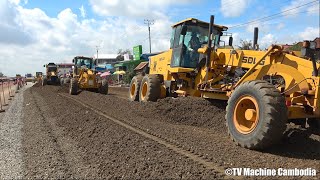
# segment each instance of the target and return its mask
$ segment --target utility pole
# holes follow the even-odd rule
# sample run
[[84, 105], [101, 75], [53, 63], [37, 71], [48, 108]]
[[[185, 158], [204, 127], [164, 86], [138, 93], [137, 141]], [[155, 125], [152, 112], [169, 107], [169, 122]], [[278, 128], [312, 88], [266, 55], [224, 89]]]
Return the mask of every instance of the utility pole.
[[99, 46], [96, 46], [96, 50], [97, 54], [96, 58], [96, 62], [98, 65], [98, 56]]
[[151, 40], [150, 29], [150, 25], [153, 25], [154, 24], [154, 20], [145, 19], [144, 22], [144, 24], [148, 25], [149, 37], [149, 42], [150, 54], [151, 52]]

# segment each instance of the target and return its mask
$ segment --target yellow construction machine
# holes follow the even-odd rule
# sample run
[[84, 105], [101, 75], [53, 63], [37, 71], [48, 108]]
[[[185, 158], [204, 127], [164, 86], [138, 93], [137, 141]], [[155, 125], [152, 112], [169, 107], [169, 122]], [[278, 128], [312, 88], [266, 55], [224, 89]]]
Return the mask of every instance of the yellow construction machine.
[[35, 83], [41, 83], [42, 82], [42, 78], [43, 74], [42, 72], [36, 72], [36, 75], [33, 81]]
[[94, 62], [93, 58], [80, 56], [76, 56], [75, 58], [74, 56], [73, 63], [75, 64], [73, 68], [73, 73], [71, 81], [70, 80], [69, 93], [72, 95], [77, 95], [79, 90], [79, 89], [84, 90], [90, 90], [99, 92], [102, 94], [108, 94], [108, 83], [106, 79], [102, 79], [101, 77], [97, 75], [94, 69]]
[[[227, 27], [214, 24], [214, 19], [212, 15], [209, 23], [192, 18], [184, 20], [173, 25], [171, 45], [168, 51], [152, 57], [149, 62], [150, 72], [144, 76], [135, 76], [131, 81], [128, 98], [132, 101], [153, 101], [170, 96], [195, 96], [209, 99], [224, 100], [229, 101], [226, 110], [226, 123], [229, 135], [236, 144], [249, 149], [264, 149], [280, 141], [286, 128], [286, 123], [293, 119], [304, 121], [308, 120], [309, 125], [319, 129], [320, 105], [320, 68], [319, 57], [313, 55], [320, 51], [320, 43], [311, 45], [305, 45], [301, 54], [302, 58], [284, 51], [282, 47], [277, 45], [271, 45], [266, 51], [254, 50], [237, 50], [224, 48], [221, 37], [226, 34]], [[229, 36], [228, 45], [232, 47], [233, 36]]]
[[46, 65], [43, 66], [46, 68], [46, 74], [42, 79], [42, 86], [47, 85], [47, 84], [50, 85], [59, 85], [60, 83], [59, 77], [58, 74], [58, 66], [54, 63], [49, 63]]

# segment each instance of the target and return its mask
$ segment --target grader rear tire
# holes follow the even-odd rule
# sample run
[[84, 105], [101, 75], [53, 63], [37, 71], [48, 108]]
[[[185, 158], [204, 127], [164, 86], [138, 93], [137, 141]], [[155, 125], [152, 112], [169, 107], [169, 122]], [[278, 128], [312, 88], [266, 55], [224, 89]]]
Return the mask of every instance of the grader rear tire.
[[60, 85], [63, 86], [64, 84], [64, 78], [60, 78]]
[[47, 84], [47, 80], [48, 79], [44, 78], [42, 80], [42, 86], [48, 85]]
[[139, 100], [140, 102], [155, 101], [160, 98], [161, 92], [160, 80], [158, 76], [158, 75], [151, 74], [143, 77], [140, 88], [139, 93]]
[[78, 83], [77, 79], [73, 78], [72, 77], [70, 84], [69, 90], [69, 94], [73, 95], [77, 95], [78, 91]]
[[313, 119], [308, 119], [308, 123], [310, 128], [316, 132], [316, 134], [319, 134], [320, 136], [320, 118], [311, 118]]
[[108, 94], [108, 83], [106, 79], [103, 79], [102, 82], [100, 89], [99, 87], [99, 92], [102, 94], [106, 94], [104, 95]]
[[139, 75], [138, 76], [134, 76], [131, 81], [129, 91], [129, 100], [132, 101], [139, 101], [139, 92], [141, 84], [143, 77], [144, 76]]
[[228, 129], [228, 132], [231, 138], [236, 144], [249, 149], [264, 149], [279, 142], [282, 137], [286, 127], [287, 117], [287, 109], [284, 98], [276, 88], [271, 84], [265, 81], [257, 80], [246, 82], [238, 86], [232, 94], [228, 101], [228, 104], [226, 108], [226, 125]]

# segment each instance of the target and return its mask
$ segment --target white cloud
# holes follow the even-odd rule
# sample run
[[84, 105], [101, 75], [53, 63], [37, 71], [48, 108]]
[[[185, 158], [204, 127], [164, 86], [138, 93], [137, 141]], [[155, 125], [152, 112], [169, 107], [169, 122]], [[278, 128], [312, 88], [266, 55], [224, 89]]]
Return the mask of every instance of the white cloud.
[[307, 9], [307, 13], [310, 15], [319, 15], [320, 11], [320, 6], [319, 5], [315, 5], [313, 6], [312, 6]]
[[33, 38], [29, 32], [27, 32], [19, 22], [21, 18], [16, 14], [18, 13], [17, 8], [18, 7], [15, 3], [17, 2], [1, 1], [0, 4], [0, 44], [10, 44], [25, 45], [32, 42]]
[[299, 37], [303, 40], [313, 40], [317, 37], [320, 37], [320, 31], [319, 27], [315, 28], [317, 27], [307, 27], [303, 32], [299, 33]]
[[264, 35], [259, 42], [259, 45], [261, 49], [267, 48], [268, 47], [273, 44], [280, 43], [278, 42], [277, 42], [275, 37], [274, 36], [274, 35], [269, 33], [269, 34]]
[[308, 14], [315, 14], [320, 13], [314, 10], [318, 9], [319, 11], [319, 5], [317, 1], [316, 2], [314, 1], [308, 0], [310, 1], [302, 0], [292, 0], [290, 4], [289, 5], [282, 8], [282, 14], [286, 17], [297, 17], [299, 14], [300, 13], [307, 11]]
[[167, 0], [142, 0], [138, 1], [134, 0], [107, 0], [103, 1], [99, 0], [89, 0], [90, 3], [95, 13], [96, 13], [103, 16], [119, 16], [138, 17], [142, 17], [144, 18], [149, 17], [153, 18], [164, 17], [165, 11], [168, 7], [169, 5], [180, 4], [184, 4], [192, 2], [199, 2], [196, 0], [181, 0], [177, 1]]
[[[115, 53], [119, 49], [131, 49], [134, 45], [142, 44], [144, 52], [149, 52], [148, 31], [147, 26], [143, 24], [143, 20], [139, 20], [122, 17], [107, 17], [103, 20], [87, 19], [80, 19], [72, 10], [68, 8], [62, 11], [55, 17], [49, 17], [45, 12], [38, 8], [30, 9], [23, 8], [23, 6], [1, 1], [0, 6], [0, 54], [5, 61], [0, 60], [0, 71], [7, 75], [14, 75], [17, 73], [23, 74], [28, 73], [34, 73], [37, 71], [44, 71], [42, 65], [51, 61], [58, 62], [71, 62], [72, 57], [77, 55], [92, 56], [96, 53], [96, 45], [100, 45], [99, 53]], [[152, 46], [152, 52], [167, 50], [169, 47], [169, 42], [172, 22], [166, 17], [156, 19], [155, 25], [151, 25]], [[14, 33], [11, 28], [16, 29], [22, 31]], [[3, 26], [8, 25], [10, 28], [3, 28]]]
[[86, 11], [83, 5], [79, 8], [81, 15], [81, 17], [84, 18], [86, 17]]
[[285, 24], [280, 22], [280, 24], [279, 22], [276, 26], [277, 30], [280, 30], [284, 28], [285, 26]]
[[221, 4], [220, 11], [223, 15], [223, 16], [228, 17], [237, 17], [241, 15], [247, 8], [250, 4], [252, 0], [221, 0]]

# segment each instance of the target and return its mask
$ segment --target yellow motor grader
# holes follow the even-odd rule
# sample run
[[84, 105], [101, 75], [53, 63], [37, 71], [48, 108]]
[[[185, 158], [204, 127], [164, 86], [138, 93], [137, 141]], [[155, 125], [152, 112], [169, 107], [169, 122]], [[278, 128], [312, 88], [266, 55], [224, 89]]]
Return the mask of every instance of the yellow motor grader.
[[[214, 19], [212, 15], [209, 23], [192, 18], [173, 24], [173, 29], [170, 50], [151, 57], [149, 62], [150, 72], [144, 76], [135, 76], [131, 82], [129, 92], [129, 100], [142, 102], [153, 101], [170, 96], [195, 96], [210, 99], [227, 100], [228, 104], [226, 108], [226, 125], [230, 136], [235, 143], [243, 147], [251, 149], [264, 149], [280, 141], [286, 128], [286, 123], [293, 119], [304, 121], [307, 119], [310, 126], [319, 128], [320, 106], [320, 70], [319, 57], [312, 56], [320, 50], [320, 42], [312, 45], [306, 45], [302, 48], [301, 57], [285, 52], [280, 45], [271, 45], [266, 51], [254, 50], [242, 50], [228, 49], [220, 45], [222, 41], [221, 37], [226, 33], [227, 27], [214, 24]], [[228, 46], [232, 47], [232, 36], [230, 36]]]
[[79, 90], [79, 89], [84, 90], [92, 90], [98, 92], [102, 94], [108, 94], [108, 83], [106, 79], [101, 79], [96, 73], [94, 69], [94, 62], [93, 58], [80, 56], [76, 56], [75, 58], [74, 56], [73, 63], [75, 64], [73, 68], [73, 73], [71, 81], [70, 80], [69, 93], [72, 95], [77, 95]]
[[33, 81], [34, 83], [38, 83], [42, 82], [43, 74], [42, 72], [36, 72], [36, 75]]
[[60, 80], [58, 74], [58, 66], [54, 63], [49, 63], [46, 65], [43, 66], [46, 68], [46, 74], [47, 75], [43, 76], [42, 81], [42, 86], [47, 85], [47, 84], [50, 85], [58, 85], [60, 84]]

